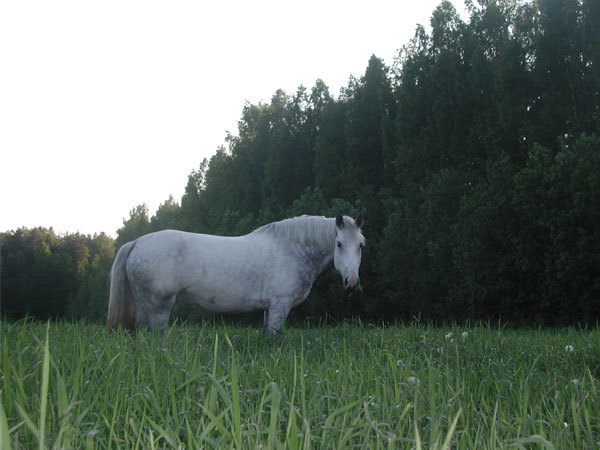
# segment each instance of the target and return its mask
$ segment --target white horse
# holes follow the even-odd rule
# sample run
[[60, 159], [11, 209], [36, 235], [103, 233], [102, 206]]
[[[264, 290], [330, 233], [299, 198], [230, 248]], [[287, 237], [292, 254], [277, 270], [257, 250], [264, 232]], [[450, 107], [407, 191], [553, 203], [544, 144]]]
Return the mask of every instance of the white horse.
[[360, 230], [363, 220], [361, 214], [355, 219], [340, 214], [335, 218], [304, 216], [268, 224], [244, 236], [236, 237], [225, 237], [168, 230], [148, 234], [125, 244], [119, 249], [112, 267], [107, 327], [114, 329], [120, 325], [131, 330], [146, 326], [152, 331], [165, 332], [171, 309], [178, 294], [183, 293], [191, 301], [208, 310], [225, 313], [264, 310], [264, 326], [268, 332], [274, 334], [280, 329], [290, 310], [306, 299], [316, 278], [332, 261], [342, 277], [344, 287], [350, 291], [358, 285], [362, 250], [365, 240]]

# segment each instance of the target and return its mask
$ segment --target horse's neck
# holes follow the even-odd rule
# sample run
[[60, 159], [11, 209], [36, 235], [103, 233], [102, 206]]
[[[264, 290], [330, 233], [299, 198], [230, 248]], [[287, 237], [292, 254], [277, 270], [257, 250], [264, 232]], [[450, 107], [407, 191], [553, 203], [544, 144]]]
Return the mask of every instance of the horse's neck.
[[334, 254], [335, 226], [335, 219], [324, 219], [324, 225], [325, 229], [320, 233], [313, 233], [314, 239], [311, 239], [302, 246], [300, 251], [304, 254], [305, 259], [310, 262], [317, 275], [321, 273], [333, 260]]
[[[255, 231], [259, 233], [268, 233], [282, 239], [285, 239], [290, 244], [291, 250], [294, 253], [315, 271], [317, 275], [322, 272], [329, 263], [333, 260], [335, 235], [336, 231], [335, 219], [322, 217], [309, 216], [300, 218], [290, 219], [280, 222], [267, 225]], [[300, 227], [303, 231], [295, 230], [295, 227]]]

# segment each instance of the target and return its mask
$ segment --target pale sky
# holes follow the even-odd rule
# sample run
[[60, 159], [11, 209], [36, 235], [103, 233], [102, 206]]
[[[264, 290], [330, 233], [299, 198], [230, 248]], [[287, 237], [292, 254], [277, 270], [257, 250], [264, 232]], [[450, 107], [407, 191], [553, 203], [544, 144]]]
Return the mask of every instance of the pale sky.
[[[0, 1], [0, 231], [36, 226], [53, 227], [56, 232], [79, 232], [90, 234], [103, 231], [113, 236], [135, 206], [146, 202], [152, 214], [171, 194], [178, 202], [182, 197], [189, 173], [224, 144], [227, 131], [235, 134], [244, 103], [268, 102], [279, 87], [292, 95], [301, 84], [310, 89], [320, 77], [336, 98], [351, 76], [362, 76], [372, 53], [391, 65], [397, 50], [409, 41], [419, 23], [429, 27], [430, 16], [441, 0], [299, 1], [276, 0], [216, 1], [87, 1]], [[456, 9], [463, 12], [462, 0], [453, 1]]]

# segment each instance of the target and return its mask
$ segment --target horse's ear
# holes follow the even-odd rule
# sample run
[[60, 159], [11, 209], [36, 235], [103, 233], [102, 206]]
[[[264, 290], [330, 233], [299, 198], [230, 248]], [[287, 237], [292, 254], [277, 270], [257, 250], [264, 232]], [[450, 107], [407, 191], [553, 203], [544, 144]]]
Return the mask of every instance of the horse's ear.
[[336, 225], [339, 229], [343, 228], [344, 224], [343, 216], [341, 210], [336, 217]]
[[363, 214], [361, 213], [359, 213], [357, 217], [355, 219], [355, 223], [358, 228], [361, 228], [363, 224], [364, 220]]

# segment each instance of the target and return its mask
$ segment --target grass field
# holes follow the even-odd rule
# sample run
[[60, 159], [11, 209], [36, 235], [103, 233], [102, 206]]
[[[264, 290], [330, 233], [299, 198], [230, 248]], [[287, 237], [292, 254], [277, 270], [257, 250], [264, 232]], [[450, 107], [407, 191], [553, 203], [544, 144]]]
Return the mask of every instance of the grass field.
[[438, 328], [422, 325], [374, 326], [357, 323], [323, 327], [287, 328], [282, 336], [268, 339], [257, 327], [174, 325], [164, 340], [152, 335], [117, 333], [108, 336], [99, 325], [56, 323], [1, 323], [0, 448], [352, 448], [600, 448], [600, 330], [548, 329], [512, 330], [490, 325]]

